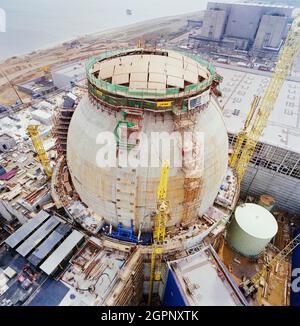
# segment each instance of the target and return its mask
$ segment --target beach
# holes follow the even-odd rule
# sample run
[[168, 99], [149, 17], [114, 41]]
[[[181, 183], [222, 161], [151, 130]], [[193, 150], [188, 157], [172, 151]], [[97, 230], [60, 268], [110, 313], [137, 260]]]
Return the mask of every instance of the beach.
[[[142, 44], [148, 41], [154, 44], [162, 39], [169, 41], [183, 34], [186, 28], [188, 19], [195, 19], [200, 16], [200, 12], [193, 12], [193, 13], [153, 19], [144, 22], [132, 24], [125, 27], [118, 27], [81, 37], [50, 48], [38, 50], [25, 55], [15, 56], [2, 61], [0, 64], [0, 68], [14, 84], [40, 76], [45, 73], [41, 70], [46, 66], [51, 67], [65, 63], [78, 60], [84, 60], [94, 55], [96, 55], [104, 51], [122, 47], [134, 47], [137, 41], [141, 40]], [[13, 104], [16, 98], [16, 95], [6, 79], [0, 74], [0, 103], [5, 104]], [[74, 46], [70, 46], [73, 42]]]

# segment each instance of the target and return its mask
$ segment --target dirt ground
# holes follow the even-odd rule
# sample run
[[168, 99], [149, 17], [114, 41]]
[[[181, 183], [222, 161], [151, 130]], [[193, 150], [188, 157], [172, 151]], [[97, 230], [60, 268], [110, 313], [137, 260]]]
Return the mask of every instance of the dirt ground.
[[[17, 96], [12, 88], [2, 74], [3, 71], [14, 85], [15, 84], [37, 77], [43, 74], [42, 68], [47, 66], [51, 67], [68, 62], [87, 58], [113, 48], [134, 46], [139, 39], [143, 44], [151, 42], [154, 45], [159, 39], [171, 40], [186, 32], [187, 19], [194, 19], [199, 16], [199, 12], [190, 14], [161, 18], [131, 25], [124, 27], [93, 34], [76, 39], [75, 46], [70, 46], [71, 42], [65, 43], [52, 48], [35, 51], [26, 55], [13, 57], [5, 60], [0, 63], [0, 104], [13, 104], [17, 100]], [[27, 97], [25, 93], [20, 93], [22, 99]]]

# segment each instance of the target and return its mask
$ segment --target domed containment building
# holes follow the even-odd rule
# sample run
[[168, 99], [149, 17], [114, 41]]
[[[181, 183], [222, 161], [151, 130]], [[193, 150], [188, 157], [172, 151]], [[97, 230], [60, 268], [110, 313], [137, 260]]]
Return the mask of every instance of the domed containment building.
[[[144, 231], [151, 230], [157, 205], [156, 195], [160, 176], [161, 165], [166, 151], [162, 149], [151, 151], [146, 166], [123, 166], [120, 162], [120, 158], [125, 152], [133, 157], [145, 159], [144, 149], [145, 143], [141, 138], [142, 133], [147, 139], [149, 145], [153, 132], [160, 135], [164, 141], [172, 133], [183, 135], [186, 131], [192, 135], [188, 146], [179, 147], [178, 143], [171, 141], [170, 151], [171, 157], [168, 188], [169, 216], [167, 227], [182, 224], [189, 224], [212, 205], [227, 168], [228, 148], [227, 131], [216, 98], [219, 94], [218, 86], [221, 79], [211, 64], [198, 57], [165, 50], [133, 49], [110, 52], [91, 59], [87, 63], [88, 93], [77, 106], [69, 127], [67, 142], [67, 162], [73, 184], [81, 199], [95, 213], [104, 218], [106, 222], [115, 226], [121, 222], [127, 228], [133, 223], [136, 230], [141, 226]], [[105, 145], [104, 138], [112, 134], [116, 144], [116, 166], [99, 165], [97, 159]], [[203, 133], [203, 148], [196, 140], [199, 131]], [[180, 155], [184, 158], [182, 166], [173, 164]], [[158, 161], [160, 166], [156, 166], [151, 160]]]

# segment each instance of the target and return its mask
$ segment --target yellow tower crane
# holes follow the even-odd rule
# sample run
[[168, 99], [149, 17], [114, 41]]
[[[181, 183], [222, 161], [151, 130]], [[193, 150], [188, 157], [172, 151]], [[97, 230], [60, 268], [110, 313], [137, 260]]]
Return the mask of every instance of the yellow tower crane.
[[169, 161], [164, 161], [162, 165], [160, 180], [159, 186], [157, 192], [158, 208], [157, 213], [155, 217], [154, 229], [153, 234], [153, 239], [154, 243], [152, 247], [151, 260], [150, 276], [149, 285], [149, 289], [148, 304], [151, 304], [153, 288], [153, 281], [159, 281], [161, 277], [162, 258], [163, 248], [162, 249], [164, 238], [165, 240], [166, 227], [168, 212], [167, 192], [169, 171]]
[[[246, 281], [242, 283], [240, 287], [242, 291], [246, 298], [247, 298], [252, 295], [258, 291], [258, 295], [261, 296], [261, 291], [259, 291], [259, 287], [261, 279], [265, 277], [267, 273], [272, 271], [275, 266], [289, 255], [300, 243], [300, 234], [298, 234], [295, 238], [288, 243], [285, 248], [276, 255], [269, 263], [264, 265], [258, 273], [254, 275], [251, 279], [247, 279]], [[260, 301], [260, 298], [257, 299]]]
[[251, 104], [251, 106], [244, 124], [242, 131], [239, 132], [236, 139], [235, 147], [230, 159], [230, 165], [233, 169], [234, 168], [238, 160], [240, 154], [240, 150], [242, 149], [245, 139], [246, 139], [249, 126], [254, 116], [259, 103], [261, 97], [255, 95]]
[[10, 86], [13, 90], [17, 96], [21, 104], [22, 103], [23, 105], [23, 101], [21, 97], [19, 92], [18, 91], [17, 87], [12, 83], [6, 73], [0, 68], [0, 75], [2, 74], [7, 81]]
[[241, 181], [245, 174], [247, 166], [254, 152], [259, 139], [261, 136], [278, 97], [283, 84], [290, 71], [300, 46], [300, 10], [298, 9], [284, 44], [280, 52], [275, 69], [268, 84], [266, 91], [263, 97], [258, 111], [255, 117], [249, 133], [243, 132], [237, 138], [237, 139], [230, 162], [230, 166], [234, 169], [239, 183]]
[[52, 175], [52, 170], [51, 168], [49, 159], [45, 150], [38, 130], [38, 126], [36, 125], [30, 125], [27, 127], [27, 131], [30, 137], [35, 148], [40, 161], [43, 167], [45, 174], [49, 179]]
[[138, 41], [137, 39], [136, 46], [138, 48], [142, 48], [142, 44], [140, 38]]

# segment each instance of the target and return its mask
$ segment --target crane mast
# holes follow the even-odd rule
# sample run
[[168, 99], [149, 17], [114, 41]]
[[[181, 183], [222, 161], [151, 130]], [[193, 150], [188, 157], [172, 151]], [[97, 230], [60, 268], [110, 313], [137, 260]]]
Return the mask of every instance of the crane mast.
[[283, 250], [278, 253], [269, 263], [264, 265], [259, 272], [255, 274], [252, 278], [241, 284], [241, 289], [245, 296], [247, 298], [257, 291], [261, 278], [265, 277], [266, 273], [269, 271], [273, 270], [273, 269], [276, 265], [278, 263], [285, 259], [300, 243], [300, 234], [298, 234], [295, 238], [290, 241]]
[[233, 153], [232, 154], [230, 160], [230, 165], [233, 169], [234, 168], [239, 158], [240, 152], [243, 146], [245, 140], [247, 136], [248, 128], [252, 120], [259, 103], [261, 97], [255, 95], [250, 108], [250, 109], [243, 127], [242, 131], [238, 133]]
[[165, 236], [166, 225], [168, 212], [167, 191], [168, 184], [169, 168], [169, 161], [164, 161], [162, 165], [160, 180], [159, 186], [157, 191], [158, 209], [155, 218], [154, 228], [153, 235], [153, 239], [154, 243], [152, 247], [151, 260], [150, 272], [149, 289], [148, 304], [151, 304], [153, 288], [153, 281], [159, 281], [161, 277], [162, 257], [163, 249], [162, 247]]
[[13, 90], [17, 96], [21, 104], [22, 103], [23, 105], [23, 101], [15, 85], [11, 82], [9, 78], [4, 71], [0, 68], [0, 72], [4, 77], [7, 81], [10, 86]]
[[29, 135], [36, 150], [39, 159], [43, 167], [45, 174], [49, 179], [52, 175], [52, 170], [51, 168], [49, 159], [45, 150], [38, 130], [38, 126], [36, 125], [30, 125], [27, 127], [27, 131]]
[[[259, 106], [258, 112], [254, 115], [259, 103], [260, 98], [255, 96], [245, 122], [243, 130], [238, 134], [230, 161], [230, 165], [235, 173], [239, 183], [241, 182], [245, 174], [247, 166], [251, 159], [255, 150], [257, 144], [267, 124], [267, 122], [276, 102], [282, 87], [289, 74], [296, 56], [300, 47], [300, 7], [295, 11], [294, 19], [284, 44], [280, 52], [275, 68]], [[241, 284], [241, 289], [247, 298], [257, 292], [259, 297], [261, 293], [259, 286], [260, 281], [267, 273], [273, 269], [275, 265], [287, 257], [300, 243], [300, 233], [269, 263], [264, 265], [259, 272], [252, 277]], [[253, 122], [249, 132], [247, 130], [253, 119]]]
[[298, 10], [289, 31], [285, 42], [280, 52], [275, 68], [263, 97], [258, 111], [254, 118], [252, 126], [249, 133], [242, 132], [240, 136], [238, 136], [233, 152], [232, 158], [229, 165], [234, 169], [239, 182], [242, 180], [245, 174], [247, 166], [255, 150], [255, 148], [266, 126], [267, 122], [275, 104], [284, 82], [289, 74], [300, 46], [300, 14]]

